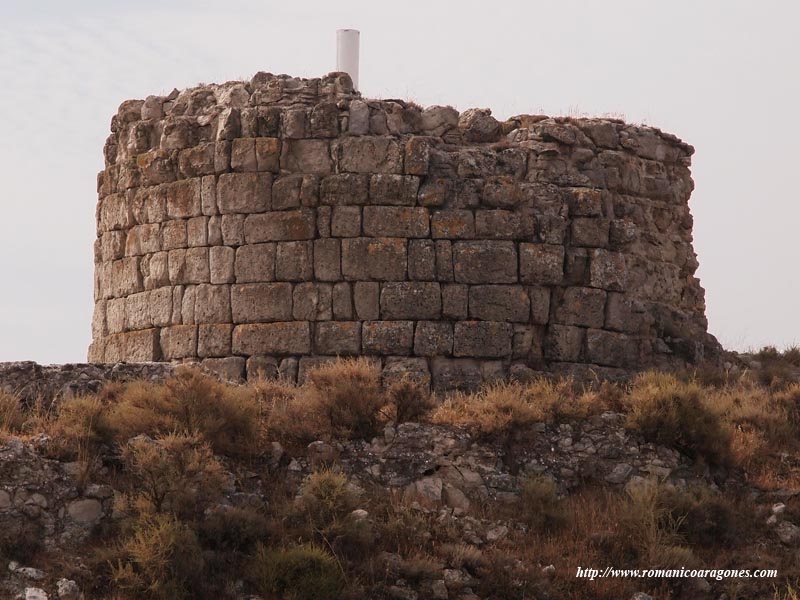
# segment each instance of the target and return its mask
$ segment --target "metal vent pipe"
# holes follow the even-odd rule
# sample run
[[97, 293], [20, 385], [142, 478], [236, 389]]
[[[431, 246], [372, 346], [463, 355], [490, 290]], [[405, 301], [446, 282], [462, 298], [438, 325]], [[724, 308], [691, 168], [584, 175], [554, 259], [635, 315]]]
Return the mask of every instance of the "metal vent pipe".
[[351, 29], [338, 29], [337, 34], [337, 71], [348, 73], [352, 80], [355, 91], [359, 89], [359, 50], [360, 34], [359, 30]]

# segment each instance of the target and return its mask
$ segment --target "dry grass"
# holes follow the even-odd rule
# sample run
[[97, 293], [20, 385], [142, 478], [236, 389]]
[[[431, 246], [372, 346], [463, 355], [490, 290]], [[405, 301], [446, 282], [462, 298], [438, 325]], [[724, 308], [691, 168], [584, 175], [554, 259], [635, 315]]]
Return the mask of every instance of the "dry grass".
[[696, 383], [679, 381], [675, 376], [666, 373], [648, 372], [636, 377], [625, 401], [627, 405], [627, 427], [640, 433], [651, 442], [679, 449], [693, 458], [701, 459], [713, 464], [728, 464], [730, 460], [730, 433], [716, 413], [703, 388]]
[[[631, 435], [676, 448], [703, 462], [739, 471], [752, 483], [771, 488], [800, 485], [800, 384], [767, 382], [755, 372], [739, 377], [710, 373], [684, 377], [646, 373], [626, 387], [602, 384], [585, 389], [568, 380], [540, 380], [529, 383], [495, 383], [472, 394], [455, 394], [436, 407], [430, 394], [408, 379], [382, 386], [378, 369], [369, 361], [349, 358], [313, 369], [302, 387], [265, 379], [249, 386], [228, 386], [191, 370], [163, 385], [136, 383], [108, 385], [99, 395], [63, 401], [50, 415], [31, 414], [0, 394], [0, 425], [13, 435], [26, 435], [32, 425], [44, 427], [54, 440], [53, 453], [85, 462], [87, 482], [100, 455], [107, 458], [103, 478], [119, 492], [122, 515], [98, 539], [96, 590], [99, 597], [150, 598], [230, 597], [255, 590], [268, 598], [368, 597], [370, 590], [385, 590], [402, 577], [424, 588], [446, 568], [461, 569], [481, 580], [473, 588], [480, 597], [544, 598], [541, 566], [556, 565], [548, 597], [615, 599], [643, 590], [657, 597], [682, 597], [679, 583], [620, 579], [586, 580], [574, 577], [578, 566], [612, 565], [627, 568], [698, 565], [725, 568], [778, 568], [784, 581], [774, 593], [776, 598], [796, 598], [792, 578], [798, 575], [795, 558], [772, 539], [748, 496], [734, 497], [692, 487], [682, 490], [654, 481], [634, 487], [626, 494], [584, 487], [561, 498], [552, 480], [537, 477], [522, 481], [521, 501], [489, 517], [513, 524], [506, 538], [481, 549], [465, 542], [462, 527], [454, 517], [415, 510], [383, 488], [359, 490], [335, 469], [315, 472], [299, 487], [279, 473], [262, 476], [264, 504], [259, 508], [228, 507], [220, 500], [235, 476], [261, 469], [265, 474], [270, 442], [279, 441], [291, 456], [301, 456], [309, 442], [320, 439], [335, 441], [371, 438], [389, 421], [430, 421], [463, 428], [489, 444], [524, 444], [534, 424], [577, 421], [607, 410], [623, 411]], [[0, 536], [0, 555], [33, 551], [14, 547], [16, 538], [29, 533], [9, 526], [8, 536]], [[751, 587], [743, 584], [728, 597], [756, 597]], [[787, 501], [790, 520], [800, 513], [800, 502]], [[403, 560], [390, 566], [382, 553], [398, 553]], [[367, 510], [368, 517], [351, 515], [355, 508]], [[475, 501], [471, 517], [486, 507]]]
[[345, 584], [344, 576], [334, 558], [322, 548], [308, 544], [286, 549], [275, 549], [260, 547], [256, 552], [251, 564], [249, 578], [259, 592], [267, 598], [284, 598], [294, 600], [325, 600], [337, 598]]
[[27, 418], [18, 398], [0, 390], [0, 434], [14, 434], [22, 431]]
[[435, 402], [429, 391], [416, 381], [407, 376], [391, 383], [386, 391], [387, 402], [393, 409], [393, 415], [395, 423], [418, 422], [425, 418], [430, 411], [435, 407]]
[[484, 438], [527, 428], [536, 423], [578, 419], [603, 410], [604, 406], [599, 393], [588, 391], [576, 391], [574, 383], [569, 380], [554, 381], [545, 379], [540, 379], [528, 384], [513, 382], [493, 383], [472, 394], [458, 393], [451, 396], [433, 412], [432, 422], [463, 427]]
[[278, 395], [272, 403], [268, 424], [268, 434], [273, 438], [302, 446], [319, 439], [369, 439], [377, 433], [385, 416], [383, 409], [386, 404], [386, 397], [381, 386], [380, 369], [371, 361], [360, 359], [342, 359], [321, 365], [309, 371], [306, 382], [302, 387], [284, 395]]
[[195, 533], [190, 527], [171, 516], [159, 515], [138, 522], [133, 535], [122, 543], [118, 551], [120, 557], [112, 567], [111, 580], [115, 587], [136, 597], [170, 600], [193, 597], [201, 590], [198, 574], [202, 572], [204, 565], [203, 554]]
[[202, 514], [204, 510], [219, 500], [226, 485], [223, 468], [209, 448], [198, 436], [172, 433], [153, 439], [143, 436], [131, 439], [123, 450], [122, 457], [127, 472], [134, 480], [132, 487], [137, 490], [124, 498], [128, 508], [141, 515], [166, 512], [184, 518]]
[[188, 369], [178, 371], [175, 377], [160, 385], [137, 382], [128, 385], [114, 404], [109, 407], [108, 420], [117, 440], [126, 440], [141, 434], [153, 436], [175, 432], [200, 435], [215, 452], [233, 456], [249, 456], [259, 445], [261, 432], [260, 423], [260, 406], [252, 389], [227, 385], [196, 370]]

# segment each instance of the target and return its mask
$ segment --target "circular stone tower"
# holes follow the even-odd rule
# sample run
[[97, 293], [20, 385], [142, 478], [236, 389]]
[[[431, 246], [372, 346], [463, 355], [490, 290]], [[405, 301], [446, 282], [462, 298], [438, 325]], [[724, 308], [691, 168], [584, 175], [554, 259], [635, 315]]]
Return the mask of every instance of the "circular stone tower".
[[696, 277], [688, 200], [693, 186], [689, 170], [692, 147], [659, 130], [606, 119], [578, 119], [523, 115], [499, 122], [485, 109], [422, 108], [401, 100], [363, 100], [342, 72], [310, 80], [258, 73], [251, 81], [202, 86], [161, 97], [125, 101], [113, 119], [105, 149], [106, 169], [99, 174], [92, 362], [143, 361], [197, 362], [233, 380], [258, 374], [302, 378], [307, 367], [338, 355], [369, 355], [390, 373], [408, 372], [431, 381], [435, 388], [471, 387], [490, 378], [592, 369], [611, 377], [647, 367], [673, 368], [696, 362], [719, 349], [715, 339], [706, 333], [703, 292]]

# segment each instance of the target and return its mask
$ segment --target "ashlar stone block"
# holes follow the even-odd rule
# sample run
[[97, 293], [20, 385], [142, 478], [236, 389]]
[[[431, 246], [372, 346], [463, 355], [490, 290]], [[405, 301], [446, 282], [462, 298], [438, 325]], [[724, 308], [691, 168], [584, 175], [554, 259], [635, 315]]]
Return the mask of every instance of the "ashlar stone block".
[[553, 324], [548, 327], [543, 347], [545, 359], [563, 362], [577, 362], [581, 357], [585, 336], [585, 329], [578, 327]]
[[160, 330], [160, 342], [163, 358], [166, 360], [172, 360], [193, 357], [197, 355], [197, 327], [194, 325], [177, 325], [175, 326], [167, 327]]
[[334, 237], [357, 237], [361, 235], [361, 206], [334, 206], [332, 211], [331, 234]]
[[416, 324], [414, 343], [414, 354], [418, 356], [447, 356], [451, 355], [453, 347], [453, 324], [448, 322], [436, 321], [421, 321]]
[[517, 283], [517, 253], [514, 243], [509, 241], [461, 241], [453, 243], [453, 265], [456, 282], [472, 284], [507, 283]]
[[276, 243], [264, 243], [262, 244], [250, 244], [241, 246], [235, 250], [235, 279], [237, 283], [268, 282], [275, 281]]
[[430, 226], [430, 221], [427, 208], [421, 207], [365, 206], [363, 210], [363, 226], [365, 235], [376, 237], [392, 237], [423, 238], [429, 236]]
[[313, 269], [315, 278], [320, 281], [337, 281], [342, 278], [341, 269], [341, 242], [336, 239], [328, 238], [326, 239], [318, 239], [313, 242]]
[[362, 205], [367, 202], [368, 194], [368, 180], [366, 176], [347, 173], [343, 173], [325, 177], [320, 184], [320, 202], [325, 205], [339, 206], [348, 205]]
[[380, 298], [381, 314], [382, 319], [389, 320], [429, 320], [441, 318], [441, 297], [440, 284], [436, 282], [389, 282], [382, 286]]
[[413, 206], [415, 205], [420, 182], [418, 177], [407, 175], [381, 174], [371, 175], [369, 186], [369, 203], [377, 205]]
[[380, 284], [377, 282], [365, 282], [359, 281], [354, 284], [354, 288], [353, 295], [356, 317], [361, 320], [378, 320], [380, 313], [379, 299], [380, 289]]
[[362, 351], [367, 354], [390, 355], [407, 355], [411, 353], [414, 334], [414, 323], [410, 321], [364, 321], [362, 328]]
[[332, 286], [329, 284], [322, 284], [306, 282], [295, 285], [293, 291], [293, 303], [292, 314], [294, 320], [309, 321], [319, 321], [330, 320], [333, 318], [332, 311]]
[[501, 285], [478, 285], [469, 287], [469, 318], [490, 321], [528, 322], [531, 317], [530, 300], [527, 290], [521, 286]]
[[520, 280], [525, 284], [552, 285], [560, 284], [564, 278], [564, 247], [555, 245], [520, 243]]
[[245, 240], [248, 244], [275, 241], [309, 240], [314, 238], [316, 231], [314, 210], [307, 208], [302, 208], [297, 210], [275, 211], [247, 216], [244, 225], [244, 234]]
[[276, 280], [281, 281], [307, 281], [313, 278], [313, 253], [311, 240], [302, 242], [279, 242], [277, 246], [275, 276]]
[[292, 139], [283, 141], [281, 152], [280, 166], [282, 171], [293, 173], [300, 173], [326, 176], [332, 172], [332, 162], [329, 142], [324, 139]]
[[365, 280], [396, 281], [405, 279], [407, 268], [407, 255], [406, 240], [402, 238], [351, 238], [342, 240], [342, 271], [345, 279], [358, 281]]
[[513, 329], [511, 323], [487, 321], [461, 321], [454, 324], [454, 338], [453, 355], [457, 357], [474, 357], [497, 358], [510, 356], [512, 351]]
[[317, 323], [315, 335], [315, 349], [317, 353], [327, 355], [358, 355], [361, 350], [361, 323], [349, 321], [327, 321]]
[[570, 287], [565, 290], [555, 312], [556, 321], [561, 324], [600, 328], [605, 320], [606, 291], [598, 289], [583, 287]]
[[263, 323], [237, 325], [234, 329], [232, 346], [234, 354], [243, 355], [287, 355], [308, 354], [311, 350], [311, 331], [309, 322], [299, 321]]
[[270, 209], [272, 178], [270, 173], [226, 173], [219, 176], [216, 188], [217, 192], [217, 204], [221, 214], [260, 213]]
[[403, 149], [394, 138], [382, 136], [345, 137], [335, 144], [338, 167], [342, 172], [365, 173], [386, 173], [403, 174]]
[[202, 358], [213, 357], [224, 357], [231, 355], [231, 344], [233, 324], [200, 324], [198, 327], [198, 356]]
[[471, 239], [475, 237], [475, 216], [471, 210], [455, 209], [436, 211], [431, 217], [432, 237], [442, 239]]
[[290, 283], [252, 283], [250, 284], [236, 284], [231, 286], [231, 300], [232, 314], [234, 323], [246, 323], [280, 321], [287, 321], [291, 319], [292, 311], [292, 287]]

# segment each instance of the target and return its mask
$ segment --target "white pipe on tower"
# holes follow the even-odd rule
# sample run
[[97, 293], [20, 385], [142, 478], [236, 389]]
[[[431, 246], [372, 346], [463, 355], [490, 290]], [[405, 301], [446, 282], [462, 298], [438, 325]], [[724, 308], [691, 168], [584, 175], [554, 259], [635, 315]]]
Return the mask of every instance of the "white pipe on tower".
[[337, 71], [348, 73], [352, 80], [354, 89], [358, 91], [359, 85], [359, 48], [360, 34], [359, 30], [351, 29], [338, 29], [337, 34]]

